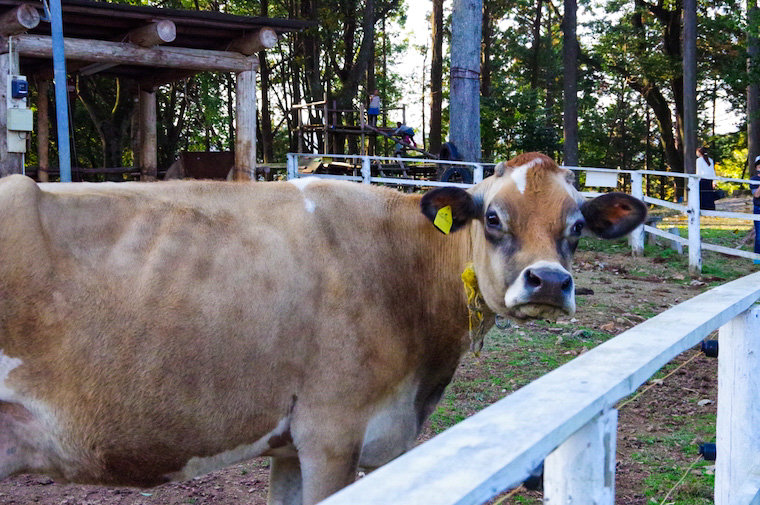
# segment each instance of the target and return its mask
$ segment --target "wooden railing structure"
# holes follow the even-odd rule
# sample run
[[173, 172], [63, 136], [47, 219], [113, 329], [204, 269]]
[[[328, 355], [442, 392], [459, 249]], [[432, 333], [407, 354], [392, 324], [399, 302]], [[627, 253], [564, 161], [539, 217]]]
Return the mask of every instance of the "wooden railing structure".
[[[760, 337], [760, 271], [712, 289], [642, 323], [587, 352], [424, 443], [322, 502], [326, 505], [452, 505], [481, 504], [522, 483], [543, 462], [544, 466], [544, 503], [555, 505], [585, 504], [614, 505], [617, 422], [616, 403], [633, 392], [669, 361], [697, 344], [715, 330], [719, 330], [719, 366], [715, 505], [760, 505], [760, 431]], [[331, 176], [366, 183], [385, 183], [435, 186], [441, 183], [371, 177], [369, 157], [361, 157], [362, 176]], [[288, 176], [298, 178], [298, 155], [288, 155]], [[685, 207], [691, 219], [700, 215], [698, 200]], [[698, 178], [689, 178], [690, 195], [698, 194]], [[476, 181], [483, 179], [483, 165], [473, 164]], [[633, 172], [633, 188], [641, 188], [639, 176]]]

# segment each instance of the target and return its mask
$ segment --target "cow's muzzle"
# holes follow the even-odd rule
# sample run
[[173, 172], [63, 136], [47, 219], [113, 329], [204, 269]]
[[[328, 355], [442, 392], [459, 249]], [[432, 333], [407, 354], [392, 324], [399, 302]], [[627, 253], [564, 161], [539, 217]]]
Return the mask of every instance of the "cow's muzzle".
[[524, 269], [505, 294], [505, 303], [510, 316], [520, 319], [535, 318], [555, 319], [564, 315], [572, 315], [575, 311], [575, 299], [574, 284], [572, 276], [561, 264], [544, 261], [540, 261]]

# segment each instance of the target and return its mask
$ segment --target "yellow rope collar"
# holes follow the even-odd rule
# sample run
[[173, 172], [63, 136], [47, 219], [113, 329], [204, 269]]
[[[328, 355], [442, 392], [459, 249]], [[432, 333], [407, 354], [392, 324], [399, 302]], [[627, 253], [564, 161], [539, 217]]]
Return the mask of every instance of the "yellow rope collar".
[[470, 349], [478, 357], [483, 345], [484, 337], [487, 329], [486, 320], [486, 313], [487, 307], [478, 286], [477, 277], [474, 270], [474, 266], [471, 261], [466, 266], [461, 275], [465, 291], [469, 316], [469, 332], [471, 344]]

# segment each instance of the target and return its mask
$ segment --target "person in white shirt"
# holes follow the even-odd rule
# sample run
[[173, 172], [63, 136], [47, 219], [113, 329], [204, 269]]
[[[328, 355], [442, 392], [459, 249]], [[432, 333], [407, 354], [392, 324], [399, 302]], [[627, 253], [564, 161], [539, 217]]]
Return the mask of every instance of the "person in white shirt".
[[[714, 168], [714, 161], [709, 156], [708, 151], [705, 147], [701, 147], [696, 150], [697, 159], [696, 166], [696, 174], [700, 176], [714, 177], [716, 174]], [[713, 179], [700, 179], [700, 209], [705, 210], [715, 210], [715, 193], [713, 185]]]
[[373, 94], [370, 95], [368, 111], [368, 122], [371, 127], [376, 127], [377, 123], [377, 118], [379, 114], [381, 105], [381, 101], [378, 90], [374, 90]]

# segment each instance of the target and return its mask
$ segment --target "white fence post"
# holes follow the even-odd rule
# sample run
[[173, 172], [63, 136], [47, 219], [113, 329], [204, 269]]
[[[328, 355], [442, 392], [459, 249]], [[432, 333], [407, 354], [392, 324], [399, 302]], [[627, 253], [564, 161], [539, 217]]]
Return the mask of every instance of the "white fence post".
[[[631, 241], [632, 251], [634, 256], [644, 256], [644, 248], [645, 236], [644, 225], [642, 224], [631, 233]], [[644, 196], [642, 187], [643, 180], [642, 173], [638, 171], [631, 174], [631, 192], [632, 196], [642, 201]]]
[[298, 169], [298, 165], [297, 158], [298, 160], [298, 155], [294, 153], [287, 153], [287, 180], [295, 179], [297, 176]]
[[364, 184], [371, 184], [371, 170], [370, 159], [365, 156], [360, 159], [362, 160], [361, 171]]
[[715, 490], [715, 505], [744, 505], [760, 503], [758, 488], [760, 484], [760, 418], [760, 305], [756, 304], [720, 328], [719, 335], [718, 408], [717, 426]]
[[616, 456], [616, 439], [618, 411], [613, 409], [600, 414], [571, 436], [546, 458], [544, 464], [544, 505], [574, 505], [579, 504], [614, 505], [614, 487]]
[[473, 183], [476, 184], [481, 183], [484, 177], [484, 168], [482, 164], [476, 164], [473, 170]]
[[702, 264], [700, 226], [700, 202], [699, 177], [688, 177], [688, 236], [689, 258], [689, 273], [693, 276], [697, 276], [701, 274]]

